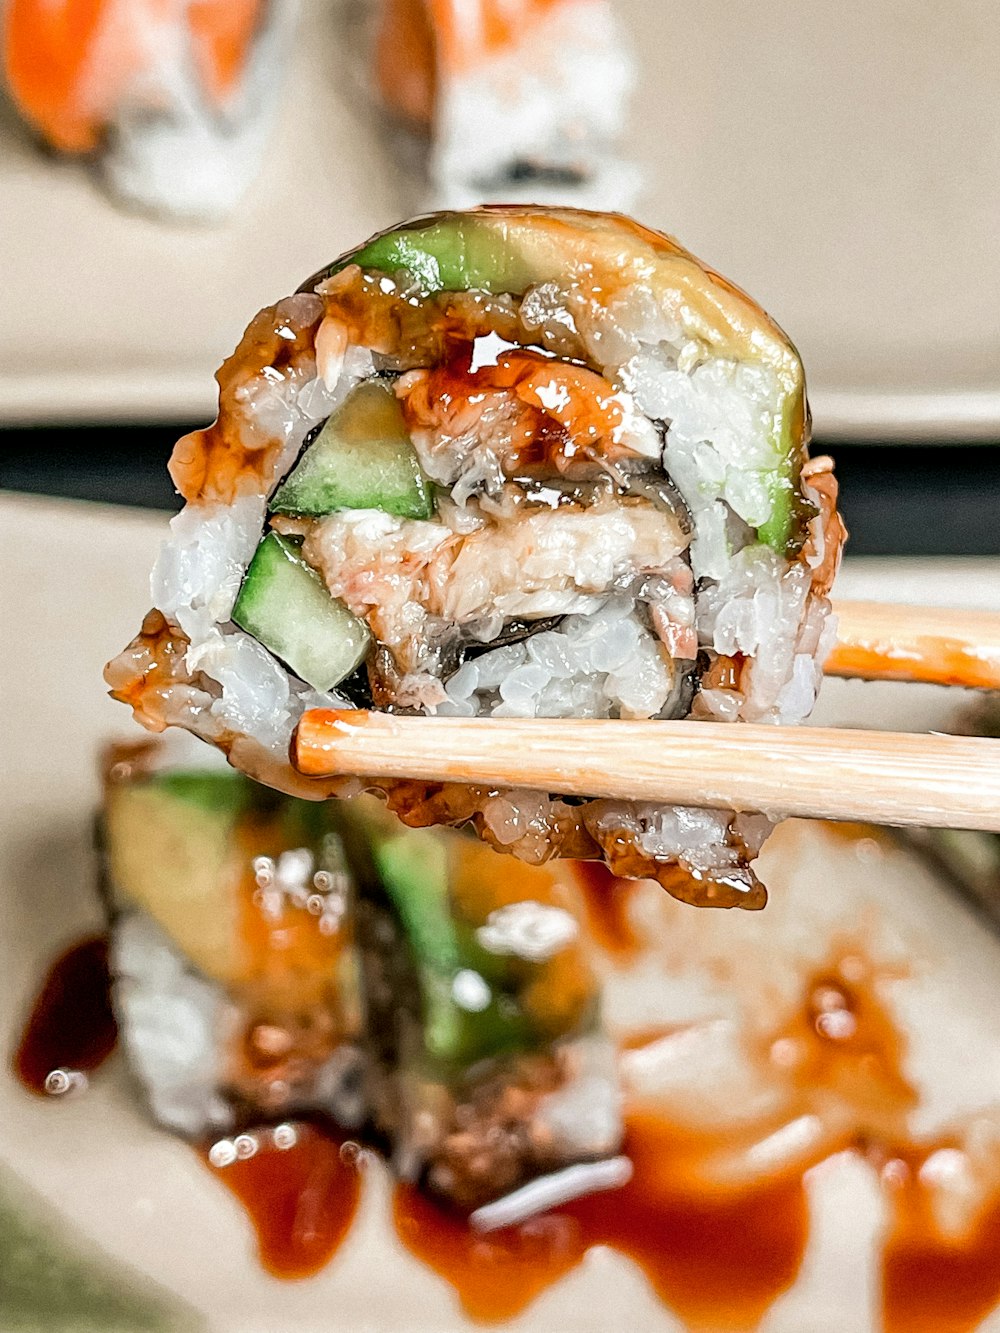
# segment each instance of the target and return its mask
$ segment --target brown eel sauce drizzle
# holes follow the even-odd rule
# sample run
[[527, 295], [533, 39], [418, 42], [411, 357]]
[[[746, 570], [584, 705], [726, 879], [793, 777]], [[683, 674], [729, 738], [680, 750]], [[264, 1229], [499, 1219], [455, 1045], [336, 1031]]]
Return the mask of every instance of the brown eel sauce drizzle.
[[345, 1150], [349, 1146], [326, 1125], [301, 1122], [237, 1136], [237, 1148], [246, 1145], [249, 1153], [224, 1166], [214, 1165], [207, 1145], [199, 1150], [204, 1162], [242, 1204], [256, 1233], [260, 1263], [273, 1276], [284, 1279], [300, 1279], [316, 1274], [332, 1259], [351, 1227], [361, 1196], [361, 1175], [355, 1154]]
[[630, 1156], [635, 1168], [632, 1180], [620, 1189], [579, 1199], [517, 1226], [484, 1235], [476, 1235], [459, 1215], [450, 1214], [410, 1186], [398, 1185], [393, 1210], [398, 1234], [407, 1248], [454, 1287], [466, 1314], [475, 1321], [492, 1322], [514, 1317], [551, 1284], [580, 1263], [591, 1245], [608, 1245], [633, 1260], [645, 1274], [658, 1297], [691, 1326], [751, 1328], [796, 1277], [808, 1237], [808, 1213], [801, 1175], [771, 1177], [750, 1189], [722, 1190], [701, 1186], [690, 1176], [689, 1163], [701, 1147], [699, 1139], [656, 1115], [636, 1114], [628, 1118], [623, 1152]]
[[23, 1086], [40, 1097], [70, 1091], [74, 1085], [73, 1077], [95, 1071], [113, 1051], [117, 1040], [117, 1027], [110, 1001], [107, 940], [101, 936], [84, 940], [63, 953], [52, 965], [38, 993], [14, 1057], [14, 1072]]
[[589, 934], [604, 951], [620, 962], [627, 962], [637, 954], [642, 946], [641, 938], [630, 920], [629, 911], [635, 892], [641, 881], [623, 879], [615, 876], [602, 861], [580, 861], [576, 867], [576, 883], [580, 893]]
[[[842, 1130], [785, 1166], [728, 1183], [710, 1164], [734, 1142], [726, 1131], [698, 1133], [647, 1109], [632, 1109], [622, 1150], [635, 1164], [632, 1180], [616, 1190], [579, 1199], [517, 1225], [484, 1235], [409, 1184], [396, 1185], [393, 1220], [403, 1246], [452, 1285], [468, 1317], [483, 1323], [511, 1318], [582, 1261], [590, 1246], [605, 1245], [630, 1258], [645, 1274], [655, 1292], [691, 1328], [752, 1329], [797, 1276], [810, 1234], [805, 1175], [817, 1162], [847, 1148], [861, 1154], [880, 1173], [887, 1212], [881, 1259], [881, 1326], [885, 1333], [970, 1333], [1000, 1300], [1000, 1190], [994, 1190], [960, 1229], [944, 1232], [934, 1207], [932, 1182], [922, 1168], [937, 1151], [960, 1148], [953, 1135], [917, 1142], [905, 1128], [918, 1096], [903, 1072], [904, 1043], [877, 991], [877, 978], [858, 949], [842, 949], [805, 982], [799, 1006], [763, 1041], [757, 1054], [787, 1093], [785, 1122], [833, 1097], [850, 1111]], [[348, 1233], [361, 1196], [361, 1150], [325, 1124], [302, 1121], [239, 1135], [227, 1165], [214, 1161], [206, 1144], [200, 1155], [246, 1210], [257, 1236], [261, 1264], [277, 1278], [300, 1279], [324, 1268]], [[107, 943], [92, 938], [60, 957], [43, 987], [13, 1062], [19, 1079], [33, 1092], [42, 1092], [52, 1069], [93, 1070], [114, 1046], [115, 1030], [107, 993]], [[653, 1029], [624, 1038], [626, 1052], [670, 1034]], [[770, 1122], [757, 1128], [758, 1137], [776, 1128]]]

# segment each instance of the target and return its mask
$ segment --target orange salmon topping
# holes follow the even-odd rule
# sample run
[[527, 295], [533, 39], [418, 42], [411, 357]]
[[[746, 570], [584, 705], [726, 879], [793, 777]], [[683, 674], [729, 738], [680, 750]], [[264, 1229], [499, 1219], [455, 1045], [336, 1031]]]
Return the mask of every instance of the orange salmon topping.
[[4, 64], [7, 84], [24, 117], [56, 148], [66, 153], [86, 153], [98, 147], [103, 129], [143, 71], [154, 71], [163, 45], [161, 34], [172, 26], [187, 25], [196, 73], [209, 99], [218, 104], [230, 94], [244, 68], [249, 47], [260, 18], [263, 0], [191, 0], [186, 8], [170, 0], [8, 0], [3, 29]]
[[103, 110], [113, 100], [119, 81], [129, 68], [125, 51], [102, 51], [103, 61], [99, 63], [93, 58], [100, 47], [108, 44], [98, 41], [112, 5], [103, 0], [11, 0], [6, 9], [3, 37], [6, 83], [26, 118], [58, 148], [67, 152], [85, 152], [96, 147], [104, 119]]
[[262, 18], [263, 0], [191, 0], [188, 18], [195, 61], [204, 90], [216, 104], [222, 104], [233, 91], [245, 68], [252, 40]]

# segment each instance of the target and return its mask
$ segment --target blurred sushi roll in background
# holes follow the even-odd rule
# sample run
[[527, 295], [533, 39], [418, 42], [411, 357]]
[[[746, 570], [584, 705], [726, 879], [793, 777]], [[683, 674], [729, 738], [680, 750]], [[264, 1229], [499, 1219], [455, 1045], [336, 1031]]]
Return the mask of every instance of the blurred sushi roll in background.
[[373, 1117], [391, 1145], [394, 1168], [403, 1179], [420, 1181], [433, 1193], [466, 1209], [479, 1208], [541, 1177], [615, 1154], [623, 1131], [615, 1049], [599, 1028], [599, 986], [589, 966], [573, 893], [573, 869], [558, 862], [544, 868], [512, 863], [465, 833], [408, 829], [376, 802], [348, 802], [361, 890], [357, 928], [362, 951], [369, 1039], [374, 1041]]
[[284, 60], [297, 20], [298, 0], [54, 0], [7, 0], [2, 12], [4, 73], [7, 91], [23, 117], [56, 152], [91, 158], [111, 195], [129, 207], [190, 221], [213, 221], [231, 212], [259, 169], [278, 101]]
[[619, 145], [634, 77], [632, 60], [610, 0], [377, 0], [373, 17], [376, 83], [379, 97], [391, 118], [396, 146], [405, 166], [422, 170], [427, 189], [410, 203], [430, 207], [465, 207], [484, 202], [573, 203], [582, 206], [628, 209], [633, 205], [640, 183], [639, 169], [622, 157]]
[[[206, 756], [179, 764], [176, 746], [150, 741], [114, 748], [106, 758], [104, 803], [99, 822], [103, 894], [110, 922], [112, 999], [127, 1059], [157, 1122], [194, 1140], [307, 1115], [385, 1149], [398, 1176], [467, 1211], [485, 1207], [535, 1181], [535, 1195], [551, 1203], [550, 1176], [565, 1196], [564, 1171], [612, 1159], [623, 1137], [615, 1048], [601, 1030], [599, 984], [588, 963], [573, 869], [514, 865], [466, 834], [406, 829], [373, 798], [315, 803], [279, 795]], [[586, 1169], [573, 1176], [571, 1193], [590, 1189]]]
[[152, 741], [111, 750], [105, 766], [105, 797], [99, 821], [103, 893], [110, 923], [113, 1000], [127, 1057], [157, 1121], [192, 1138], [259, 1119], [323, 1109], [341, 1127], [356, 1127], [364, 1118], [360, 975], [354, 940], [353, 881], [344, 859], [337, 804], [317, 805], [285, 799], [222, 765], [207, 766], [204, 753], [178, 767], [174, 748]]

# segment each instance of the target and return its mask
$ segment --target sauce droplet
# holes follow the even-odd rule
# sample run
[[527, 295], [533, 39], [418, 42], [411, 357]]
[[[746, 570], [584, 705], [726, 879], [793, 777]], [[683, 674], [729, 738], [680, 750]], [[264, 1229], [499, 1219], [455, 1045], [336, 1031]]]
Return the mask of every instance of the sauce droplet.
[[589, 934], [605, 952], [624, 962], [633, 957], [642, 947], [641, 938], [630, 920], [629, 907], [641, 881], [623, 879], [614, 875], [602, 861], [580, 861], [574, 867], [584, 907]]
[[24, 1087], [39, 1096], [61, 1096], [86, 1086], [86, 1074], [98, 1068], [115, 1048], [118, 1029], [110, 1002], [110, 977], [108, 967], [108, 943], [104, 937], [92, 937], [77, 944], [56, 959], [40, 989], [14, 1057], [14, 1072]]
[[303, 1122], [252, 1131], [203, 1147], [200, 1154], [212, 1172], [241, 1202], [256, 1232], [261, 1265], [274, 1276], [288, 1280], [316, 1275], [331, 1259], [350, 1230], [360, 1199], [361, 1179], [358, 1162], [344, 1158], [341, 1141], [331, 1129]]

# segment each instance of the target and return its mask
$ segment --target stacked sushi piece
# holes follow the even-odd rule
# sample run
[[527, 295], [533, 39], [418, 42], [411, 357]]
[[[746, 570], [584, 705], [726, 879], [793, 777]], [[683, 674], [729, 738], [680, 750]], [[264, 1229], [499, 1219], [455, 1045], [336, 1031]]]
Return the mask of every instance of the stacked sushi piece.
[[[354, 811], [350, 802], [344, 809], [354, 823], [355, 864], [365, 864], [358, 918], [369, 1025], [381, 1043], [373, 1109], [376, 1123], [388, 1133], [397, 1170], [405, 1179], [423, 1179], [433, 1191], [470, 1209], [570, 1164], [614, 1153], [622, 1135], [614, 1050], [599, 1028], [599, 992], [580, 939], [569, 871], [520, 865], [513, 874], [509, 862], [468, 835], [408, 829], [374, 802]], [[387, 967], [398, 967], [400, 958], [411, 964], [414, 984], [400, 984]], [[399, 1003], [400, 992], [420, 1002]]]
[[518, 867], [469, 837], [451, 831], [407, 830], [376, 801], [310, 803], [278, 795], [225, 768], [162, 767], [158, 748], [147, 746], [115, 751], [109, 760], [101, 827], [105, 895], [111, 923], [113, 995], [127, 1056], [157, 1122], [194, 1139], [304, 1115], [322, 1115], [339, 1130], [385, 1147], [398, 1173], [465, 1211], [482, 1209], [570, 1166], [612, 1159], [623, 1136], [614, 1052], [600, 1028], [598, 984], [587, 964], [568, 871]]
[[327, 1109], [345, 1127], [363, 1120], [361, 986], [354, 940], [354, 885], [344, 857], [337, 807], [288, 801], [224, 767], [161, 767], [159, 746], [115, 750], [107, 763], [104, 805], [100, 820], [104, 895], [110, 917], [115, 1004], [128, 1056], [158, 1121], [189, 1136], [230, 1129], [258, 1116], [283, 1116], [312, 1108]]

